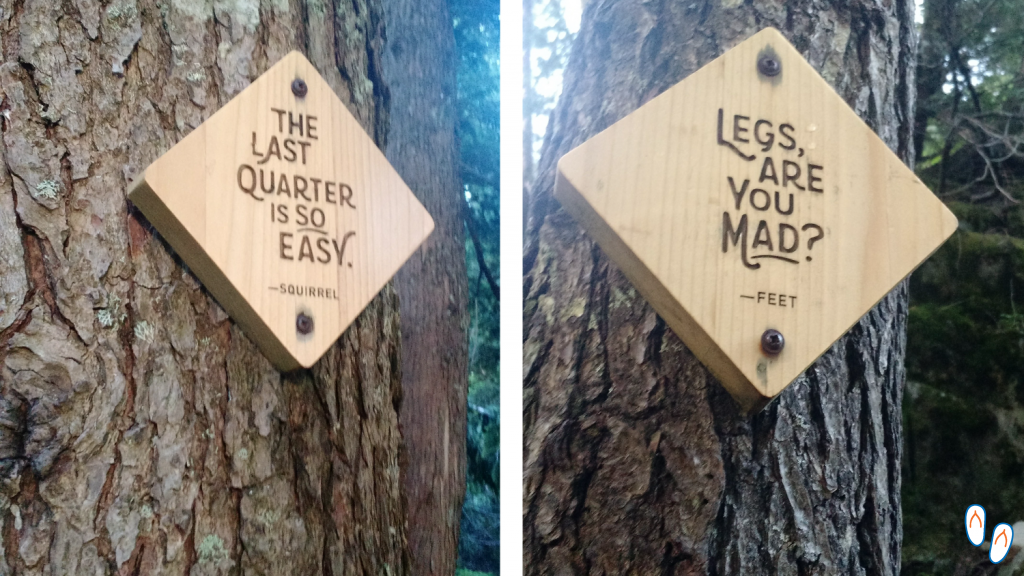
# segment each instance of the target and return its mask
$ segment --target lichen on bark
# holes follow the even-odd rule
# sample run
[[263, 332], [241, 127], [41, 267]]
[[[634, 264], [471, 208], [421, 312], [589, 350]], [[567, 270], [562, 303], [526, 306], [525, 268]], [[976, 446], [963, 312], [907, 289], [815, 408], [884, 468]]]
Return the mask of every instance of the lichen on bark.
[[304, 51], [379, 146], [387, 130], [387, 89], [379, 76], [384, 17], [376, 0], [327, 3], [169, 0], [120, 0], [104, 5], [94, 1], [0, 0], [0, 485], [0, 574], [404, 574], [408, 572], [399, 466], [400, 436], [397, 417], [401, 396], [397, 299], [389, 284], [312, 370], [283, 375], [275, 370], [228, 317], [125, 196], [129, 181], [291, 49]]
[[746, 417], [723, 389], [550, 195], [558, 158], [765, 26], [778, 28], [882, 139], [906, 161], [910, 153], [915, 49], [912, 2], [802, 0], [797, 2], [737, 3], [608, 0], [588, 3], [565, 75], [563, 95], [550, 120], [534, 189], [530, 191], [525, 253], [524, 561], [528, 574], [897, 574], [902, 532], [900, 510], [901, 407], [907, 299], [904, 283], [895, 289], [761, 413]]

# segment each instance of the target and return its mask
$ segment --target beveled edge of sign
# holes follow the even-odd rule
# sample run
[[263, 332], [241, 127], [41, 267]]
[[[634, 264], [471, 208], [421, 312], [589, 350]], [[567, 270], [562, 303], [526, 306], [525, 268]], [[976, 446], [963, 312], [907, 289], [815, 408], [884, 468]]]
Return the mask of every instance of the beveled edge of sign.
[[[899, 284], [905, 280], [945, 243], [957, 229], [957, 219], [941, 200], [934, 198], [943, 213], [943, 220], [952, 225], [941, 232], [933, 248], [901, 278], [897, 280], [860, 316], [856, 318], [786, 383], [776, 389], [763, 391], [750, 380], [729, 356], [671, 294], [665, 286], [595, 210], [563, 171], [563, 160], [570, 162], [588, 142], [630, 117], [630, 112], [596, 133], [561, 157], [558, 162], [554, 194], [568, 213], [573, 216], [629, 279], [637, 290], [663, 318], [673, 331], [731, 394], [745, 413], [755, 412], [760, 410], [798, 379], [836, 343]], [[761, 29], [708, 62], [677, 83], [685, 82], [694, 74], [711, 66], [740, 45], [752, 42], [768, 42], [777, 41], [798, 57], [798, 63], [806, 66], [838, 99], [843, 100], [835, 90], [778, 29], [769, 26]], [[876, 132], [851, 110], [856, 119], [880, 141], [882, 149], [910, 175], [927, 192], [934, 195], [913, 172], [878, 136]], [[651, 100], [666, 97], [676, 85], [672, 85]], [[651, 102], [640, 104], [638, 109]]]
[[159, 220], [163, 227], [157, 231], [171, 246], [229, 315], [261, 350], [271, 363], [283, 371], [291, 371], [303, 367], [281, 342], [259, 315], [210, 257], [206, 251], [165, 204], [146, 181], [147, 168], [129, 188], [128, 199], [139, 208], [149, 220]]
[[[277, 369], [284, 372], [312, 367], [356, 321], [405, 263], [422, 247], [436, 227], [434, 218], [400, 175], [377, 144], [315, 67], [300, 50], [291, 50], [190, 132], [152, 161], [129, 187], [128, 198], [151, 222], [160, 221], [161, 227], [156, 230], [171, 246], [221, 306]], [[337, 105], [338, 112], [345, 115], [361, 129], [369, 144], [373, 146], [380, 159], [408, 195], [410, 208], [422, 213], [425, 220], [422, 233], [397, 260], [398, 264], [393, 274], [384, 278], [376, 285], [370, 298], [319, 354], [308, 363], [299, 361], [218, 265], [213, 260], [194, 234], [203, 234], [203, 230], [190, 231], [166, 204], [174, 198], [162, 198], [149, 182], [159, 180], [153, 170], [177, 148], [189, 140], [198, 140], [205, 147], [205, 133], [211, 122], [228, 110], [230, 105], [256, 86], [259, 80], [276, 68], [289, 66], [296, 60], [307, 67], [315, 77], [324, 83]], [[205, 220], [205, 203], [201, 208]]]
[[[743, 413], [756, 413], [765, 407], [781, 390], [769, 395], [749, 379], [723, 348], [719, 346], [704, 328], [671, 293], [668, 289], [582, 195], [563, 169], [563, 161], [571, 162], [591, 140], [608, 131], [617, 124], [628, 121], [633, 110], [594, 134], [559, 158], [556, 168], [556, 180], [553, 194], [566, 210], [619, 268], [657, 313], [737, 402]], [[676, 86], [725, 57], [730, 51], [767, 31], [773, 32], [780, 39], [795, 50], [775, 27], [766, 27], [726, 50], [653, 98], [638, 105], [638, 109], [657, 99], [670, 97], [668, 93]]]
[[671, 329], [730, 393], [744, 412], [756, 412], [763, 408], [773, 397], [764, 395], [742, 372], [720, 346], [718, 346], [703, 328], [671, 294], [665, 286], [589, 203], [562, 171], [560, 158], [554, 190], [554, 195], [569, 214], [581, 224], [581, 228], [598, 244], [612, 262], [616, 264], [637, 290], [651, 305]]

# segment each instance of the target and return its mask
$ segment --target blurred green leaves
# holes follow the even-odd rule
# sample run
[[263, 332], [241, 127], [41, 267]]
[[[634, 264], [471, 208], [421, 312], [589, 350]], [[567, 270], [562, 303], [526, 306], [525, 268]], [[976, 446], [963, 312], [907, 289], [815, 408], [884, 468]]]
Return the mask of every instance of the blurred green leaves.
[[497, 293], [499, 268], [500, 140], [499, 0], [449, 0], [449, 8], [453, 21], [458, 59], [457, 71], [459, 123], [457, 132], [461, 142], [461, 173], [466, 201], [464, 217], [467, 228], [466, 257], [470, 298], [469, 357], [470, 367], [467, 418], [467, 488], [462, 514], [459, 550], [460, 574], [472, 575], [498, 572], [499, 528], [498, 478], [500, 425], [499, 404], [499, 310]]
[[962, 573], [978, 556], [963, 535], [963, 514], [969, 504], [982, 504], [992, 519], [1012, 523], [1024, 517], [1024, 342], [1024, 174], [1024, 24], [1023, 0], [925, 0], [917, 78], [918, 102], [915, 139], [918, 174], [960, 219], [960, 230], [911, 277], [906, 367], [908, 381], [904, 403], [903, 513], [904, 519], [903, 576]]

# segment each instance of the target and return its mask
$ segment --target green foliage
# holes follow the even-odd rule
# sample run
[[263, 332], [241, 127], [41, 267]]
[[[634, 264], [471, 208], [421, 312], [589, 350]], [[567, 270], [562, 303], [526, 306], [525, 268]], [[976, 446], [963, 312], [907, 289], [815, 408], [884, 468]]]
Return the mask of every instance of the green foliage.
[[[905, 530], [904, 559], [908, 562], [931, 558], [926, 567], [936, 570], [953, 566], [954, 560], [968, 553], [962, 529], [963, 511], [972, 503], [984, 504], [991, 518], [1011, 523], [1024, 517], [1024, 448], [1024, 315], [1017, 310], [1015, 288], [1024, 286], [1024, 241], [1005, 234], [961, 230], [912, 276], [908, 331], [907, 371], [909, 382], [904, 407], [905, 441], [903, 505]], [[992, 225], [991, 214], [975, 206], [952, 204], [966, 229]]]
[[460, 540], [460, 565], [497, 573], [498, 565], [500, 515], [499, 490], [499, 451], [500, 433], [498, 387], [494, 381], [481, 381], [478, 374], [471, 373], [470, 389], [468, 406], [467, 479], [467, 492], [462, 514], [462, 534]]
[[[494, 0], [452, 0], [450, 4], [459, 56], [458, 82], [459, 126], [458, 132], [461, 143], [461, 172], [468, 204], [467, 265], [470, 283], [471, 326], [470, 331], [470, 352], [471, 372], [481, 372], [496, 380], [499, 356], [498, 303], [486, 279], [484, 267], [496, 278], [499, 271], [499, 175], [500, 171], [499, 48], [498, 2]], [[484, 268], [480, 266], [478, 252], [482, 253]]]
[[983, 382], [988, 402], [1009, 403], [1024, 402], [1024, 342], [1020, 328], [1020, 314], [1011, 298], [1015, 287], [1024, 287], [1024, 241], [1005, 235], [960, 231], [912, 277], [911, 288], [915, 301], [910, 311], [911, 324], [908, 328], [908, 370], [913, 378], [938, 386], [943, 390], [963, 396], [972, 396]]
[[943, 198], [960, 220], [960, 230], [911, 277], [907, 359], [908, 384], [903, 408], [905, 445], [902, 489], [904, 521], [903, 575], [952, 574], [977, 555], [964, 536], [963, 513], [970, 504], [983, 504], [992, 523], [1024, 520], [1024, 337], [1024, 205], [1024, 145], [1024, 93], [1024, 21], [1022, 0], [926, 0], [918, 74], [919, 109], [917, 117], [918, 175]]
[[497, 494], [500, 486], [498, 460], [500, 446], [499, 397], [499, 389], [489, 381], [480, 381], [479, 374], [470, 374], [470, 390], [468, 402], [468, 433], [473, 439], [467, 447], [467, 464], [472, 481], [487, 485]]
[[[1024, 501], [1019, 485], [1024, 472], [1019, 450], [1012, 442], [1024, 433], [1021, 423], [1014, 425], [1007, 422], [1011, 413], [984, 400], [947, 393], [938, 387], [913, 382], [908, 384], [905, 404], [913, 404], [904, 410], [904, 433], [909, 448], [904, 456], [905, 467], [903, 498], [904, 528], [904, 574], [951, 573], [958, 559], [970, 556], [972, 547], [964, 536], [964, 512], [969, 505], [979, 503], [986, 507], [990, 526], [997, 522], [1013, 522], [1021, 518]], [[917, 564], [917, 570], [906, 570], [908, 564]]]
[[467, 414], [467, 489], [462, 512], [459, 552], [460, 575], [483, 574], [498, 571], [499, 552], [498, 451], [499, 427], [499, 309], [494, 287], [487, 278], [488, 273], [498, 283], [499, 263], [499, 169], [499, 0], [450, 0], [449, 6], [453, 22], [459, 61], [457, 74], [459, 118], [458, 134], [461, 142], [461, 173], [467, 202], [465, 215], [467, 228], [466, 257], [470, 294], [469, 358], [470, 366]]
[[455, 576], [494, 576], [490, 573], [486, 572], [481, 572], [459, 568], [455, 571]]
[[462, 146], [462, 176], [467, 186], [492, 188], [497, 195], [500, 162], [499, 143], [500, 103], [499, 78], [499, 2], [495, 0], [451, 0], [449, 4], [453, 21], [459, 64], [458, 72], [459, 134]]
[[497, 574], [499, 568], [498, 552], [500, 547], [499, 534], [499, 514], [498, 495], [485, 486], [468, 486], [462, 513], [459, 547], [459, 565]]
[[1024, 36], [1024, 19], [1019, 17], [1024, 9], [1021, 0], [926, 0], [918, 71], [917, 136], [916, 141], [918, 166], [940, 197], [955, 199], [989, 199], [1001, 194], [1002, 200], [1012, 202], [1014, 196], [1005, 189], [1007, 184], [1019, 179], [1019, 164], [1024, 154], [1024, 70], [1020, 38]]

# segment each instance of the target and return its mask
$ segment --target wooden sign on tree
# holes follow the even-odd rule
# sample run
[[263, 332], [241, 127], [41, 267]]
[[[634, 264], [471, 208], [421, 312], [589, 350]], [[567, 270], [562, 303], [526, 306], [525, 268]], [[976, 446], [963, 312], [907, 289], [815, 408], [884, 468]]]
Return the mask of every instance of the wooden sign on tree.
[[129, 196], [244, 331], [280, 370], [312, 366], [434, 229], [431, 218], [368, 135], [307, 59], [293, 51], [147, 168], [132, 186]]
[[956, 230], [956, 218], [831, 88], [775, 28], [762, 30], [561, 158], [554, 193], [664, 319], [746, 410], [760, 408], [787, 386]]

